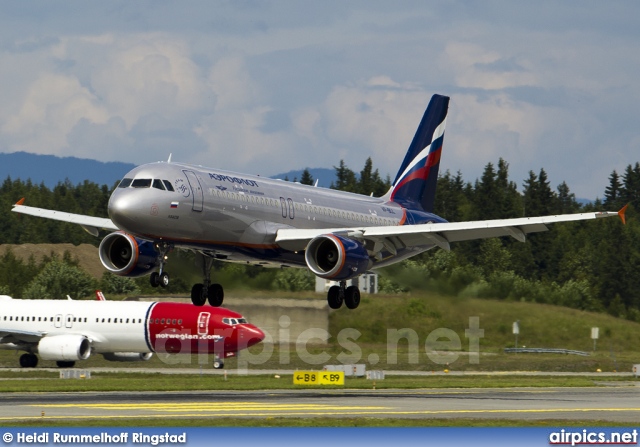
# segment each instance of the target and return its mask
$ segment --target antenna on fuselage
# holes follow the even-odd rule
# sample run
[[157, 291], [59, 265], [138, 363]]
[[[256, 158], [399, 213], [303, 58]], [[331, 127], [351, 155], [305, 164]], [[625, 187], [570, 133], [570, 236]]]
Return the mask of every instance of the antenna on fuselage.
[[171, 152], [168, 158], [167, 163], [171, 163], [172, 154]]

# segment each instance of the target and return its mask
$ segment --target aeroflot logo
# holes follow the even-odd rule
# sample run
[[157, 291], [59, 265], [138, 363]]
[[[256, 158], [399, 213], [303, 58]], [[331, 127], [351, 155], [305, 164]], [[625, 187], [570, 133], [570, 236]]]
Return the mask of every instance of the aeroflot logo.
[[224, 181], [233, 183], [242, 184], [249, 186], [256, 187], [260, 187], [255, 181], [247, 179], [222, 175], [217, 174], [209, 173], [210, 178], [219, 181]]

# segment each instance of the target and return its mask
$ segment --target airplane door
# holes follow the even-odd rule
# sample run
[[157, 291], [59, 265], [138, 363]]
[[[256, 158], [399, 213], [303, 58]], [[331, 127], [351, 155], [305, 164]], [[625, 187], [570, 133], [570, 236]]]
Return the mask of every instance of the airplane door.
[[289, 217], [290, 219], [294, 219], [295, 215], [294, 204], [292, 199], [288, 197], [287, 201], [289, 206]]
[[72, 328], [73, 324], [73, 315], [69, 314], [67, 314], [65, 318], [65, 327], [68, 328]]
[[198, 321], [198, 335], [207, 335], [208, 333], [208, 326], [210, 317], [210, 313], [208, 312], [202, 312], [199, 314]]
[[59, 314], [55, 316], [54, 325], [54, 327], [59, 328], [63, 327], [62, 326], [63, 315]]
[[203, 206], [204, 196], [202, 187], [196, 175], [193, 171], [183, 170], [186, 176], [192, 192], [193, 196], [192, 210], [195, 211], [200, 212], [203, 210]]

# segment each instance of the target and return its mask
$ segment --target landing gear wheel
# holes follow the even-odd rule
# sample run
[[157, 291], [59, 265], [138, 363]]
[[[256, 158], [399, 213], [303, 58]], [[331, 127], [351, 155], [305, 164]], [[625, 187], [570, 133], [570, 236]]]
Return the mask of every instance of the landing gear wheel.
[[328, 291], [327, 298], [328, 304], [331, 309], [338, 309], [342, 306], [343, 302], [343, 297], [341, 294], [341, 288], [338, 286], [331, 286]]
[[202, 306], [206, 303], [207, 298], [203, 284], [196, 284], [192, 287], [191, 294], [191, 299], [193, 304], [197, 306]]
[[159, 284], [164, 288], [165, 288], [169, 285], [170, 279], [168, 273], [164, 272], [163, 273], [159, 275]]
[[219, 284], [211, 284], [208, 289], [208, 301], [210, 305], [214, 307], [218, 307], [222, 305], [224, 298], [224, 292], [223, 287]]
[[213, 368], [216, 369], [220, 369], [224, 368], [224, 363], [223, 361], [218, 359], [219, 360], [214, 360], [213, 364]]
[[59, 368], [71, 368], [75, 366], [75, 361], [57, 361], [56, 364]]
[[349, 309], [355, 309], [359, 306], [360, 302], [360, 292], [358, 286], [351, 286], [345, 289], [345, 296], [344, 300], [346, 305]]
[[156, 286], [157, 288], [160, 284], [160, 276], [158, 272], [153, 272], [150, 276], [150, 285], [155, 288]]
[[38, 357], [34, 354], [26, 353], [20, 356], [19, 361], [21, 367], [30, 368], [35, 368], [38, 362]]

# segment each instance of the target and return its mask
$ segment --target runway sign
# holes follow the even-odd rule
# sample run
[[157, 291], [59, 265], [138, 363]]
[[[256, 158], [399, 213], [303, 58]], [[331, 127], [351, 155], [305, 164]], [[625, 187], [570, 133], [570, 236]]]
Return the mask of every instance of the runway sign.
[[344, 385], [344, 372], [338, 372], [336, 371], [332, 372], [328, 371], [319, 372], [315, 371], [296, 371], [293, 376], [293, 383], [296, 385]]

